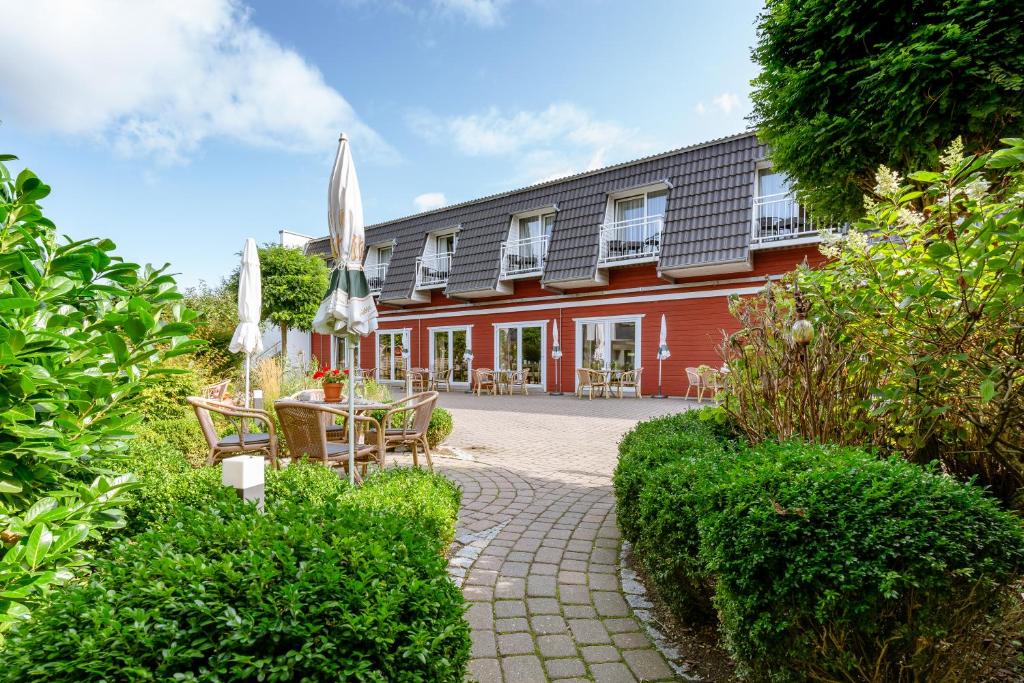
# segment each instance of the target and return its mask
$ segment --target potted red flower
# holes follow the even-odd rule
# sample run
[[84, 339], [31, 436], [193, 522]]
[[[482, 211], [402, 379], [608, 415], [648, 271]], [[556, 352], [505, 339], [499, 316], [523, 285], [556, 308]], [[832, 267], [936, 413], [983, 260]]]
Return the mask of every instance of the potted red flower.
[[328, 368], [319, 369], [313, 376], [313, 379], [320, 381], [324, 392], [324, 400], [327, 402], [340, 402], [342, 389], [347, 379], [349, 372], [347, 369], [343, 370]]

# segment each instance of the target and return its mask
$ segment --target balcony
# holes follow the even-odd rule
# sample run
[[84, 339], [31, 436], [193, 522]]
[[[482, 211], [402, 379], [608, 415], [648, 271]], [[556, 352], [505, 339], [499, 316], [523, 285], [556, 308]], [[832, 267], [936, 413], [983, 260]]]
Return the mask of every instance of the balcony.
[[446, 286], [449, 276], [454, 252], [444, 252], [418, 258], [416, 264], [416, 289], [432, 289]]
[[545, 258], [548, 246], [548, 235], [542, 235], [534, 237], [515, 240], [509, 239], [501, 244], [501, 278], [505, 279], [542, 274]]
[[660, 253], [661, 239], [664, 222], [664, 215], [655, 215], [602, 224], [600, 234], [599, 265], [605, 266], [657, 260]]
[[380, 264], [371, 265], [364, 268], [371, 295], [379, 295], [383, 286], [388, 265], [387, 263], [378, 263]]
[[791, 192], [754, 197], [752, 232], [752, 244], [767, 244], [795, 240], [803, 240], [810, 241], [818, 237], [820, 232], [833, 230], [837, 227], [829, 223], [816, 220], [808, 214], [805, 208], [798, 203]]

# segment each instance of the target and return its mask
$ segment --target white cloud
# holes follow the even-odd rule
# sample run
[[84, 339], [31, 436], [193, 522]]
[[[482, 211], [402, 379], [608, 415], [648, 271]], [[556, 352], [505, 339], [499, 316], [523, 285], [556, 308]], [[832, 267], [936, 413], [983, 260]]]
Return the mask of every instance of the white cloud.
[[699, 101], [695, 106], [695, 110], [697, 114], [702, 116], [714, 110], [727, 116], [740, 109], [741, 107], [749, 109], [749, 103], [746, 98], [742, 98], [733, 92], [723, 92], [711, 98], [710, 106], [703, 101]]
[[410, 127], [422, 137], [435, 143], [453, 144], [457, 150], [468, 156], [512, 157], [519, 172], [518, 180], [533, 182], [545, 180], [599, 167], [652, 152], [656, 148], [637, 132], [610, 121], [600, 120], [572, 103], [558, 103], [539, 111], [504, 112], [493, 107], [482, 113], [443, 118], [426, 111], [412, 112], [407, 119]]
[[249, 21], [246, 8], [235, 0], [177, 0], [173, 2], [121, 2], [117, 0], [40, 0], [6, 6], [0, 28], [0, 104], [15, 123], [42, 130], [103, 139], [127, 155], [152, 155], [167, 161], [181, 161], [209, 138], [223, 138], [249, 145], [300, 151], [326, 151], [334, 148], [339, 131], [345, 130], [362, 152], [378, 160], [393, 160], [397, 154], [368, 126], [361, 121], [341, 94], [326, 84], [321, 73], [294, 51], [284, 47]]
[[434, 0], [434, 5], [440, 12], [456, 15], [472, 23], [488, 28], [500, 24], [502, 19], [501, 13], [502, 7], [506, 4], [506, 0]]
[[427, 211], [445, 206], [448, 202], [444, 194], [439, 192], [431, 192], [418, 195], [412, 200], [417, 212], [422, 212]]

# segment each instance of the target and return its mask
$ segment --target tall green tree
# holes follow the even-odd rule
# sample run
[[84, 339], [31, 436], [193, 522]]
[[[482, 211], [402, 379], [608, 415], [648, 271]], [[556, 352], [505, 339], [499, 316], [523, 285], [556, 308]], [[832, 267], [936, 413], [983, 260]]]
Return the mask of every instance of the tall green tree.
[[774, 165], [793, 178], [803, 201], [821, 215], [852, 219], [862, 214], [862, 195], [870, 193], [879, 164], [903, 173], [936, 166], [941, 150], [960, 135], [968, 153], [988, 151], [1002, 138], [1022, 133], [1024, 117], [1024, 2], [1009, 0], [769, 0], [758, 22], [758, 42], [752, 53], [762, 72], [753, 82], [754, 123], [762, 140], [770, 146]]
[[[274, 245], [266, 245], [259, 250], [262, 284], [262, 319], [279, 326], [281, 331], [281, 354], [287, 360], [287, 329], [311, 330], [312, 322], [329, 284], [329, 272], [324, 261], [319, 257], [306, 255], [299, 249]], [[237, 272], [232, 279], [232, 290], [237, 292], [238, 278]]]

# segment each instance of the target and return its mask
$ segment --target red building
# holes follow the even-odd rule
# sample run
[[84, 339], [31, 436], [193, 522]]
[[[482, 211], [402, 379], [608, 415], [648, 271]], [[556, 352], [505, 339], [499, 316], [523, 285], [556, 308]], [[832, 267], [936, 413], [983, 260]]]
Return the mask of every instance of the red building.
[[[685, 367], [722, 364], [717, 351], [724, 332], [737, 329], [728, 311], [727, 297], [755, 293], [768, 278], [777, 278], [804, 260], [819, 264], [818, 230], [795, 201], [784, 176], [773, 171], [754, 133], [747, 133], [367, 227], [366, 270], [372, 289], [378, 293], [379, 331], [361, 342], [357, 355], [362, 369], [376, 368], [382, 381], [402, 381], [404, 367], [452, 368], [455, 383], [467, 387], [473, 368], [526, 369], [535, 390], [574, 392], [576, 367], [643, 368], [642, 391], [646, 396], [658, 392], [657, 351], [662, 313], [666, 316], [671, 357], [663, 362], [663, 391], [682, 396], [687, 390]], [[310, 352], [324, 364], [339, 364], [345, 341], [312, 334]], [[308, 242], [307, 252], [330, 256], [327, 239]], [[553, 329], [557, 326], [562, 358], [552, 359]]]

